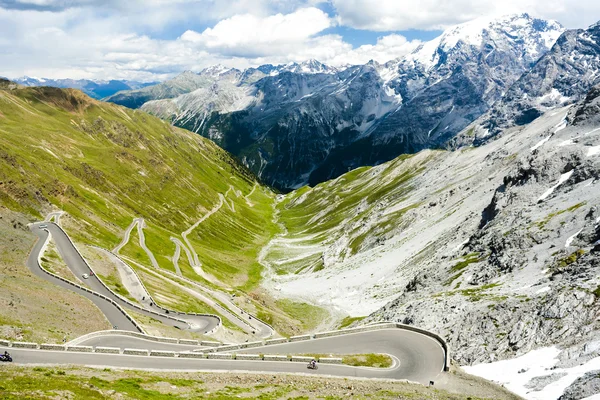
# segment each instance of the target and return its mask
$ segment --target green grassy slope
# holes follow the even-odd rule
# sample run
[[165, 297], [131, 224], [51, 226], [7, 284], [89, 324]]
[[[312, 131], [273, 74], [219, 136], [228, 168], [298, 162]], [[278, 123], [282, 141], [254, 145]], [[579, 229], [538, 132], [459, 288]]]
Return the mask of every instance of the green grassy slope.
[[[413, 189], [412, 180], [424, 171], [428, 163], [436, 157], [436, 152], [411, 156], [402, 156], [391, 162], [375, 167], [362, 167], [347, 173], [334, 180], [317, 185], [313, 188], [305, 187], [289, 194], [277, 206], [279, 221], [284, 225], [286, 232], [281, 241], [276, 241], [267, 254], [266, 260], [274, 265], [278, 274], [297, 273], [309, 270], [317, 271], [323, 268], [323, 245], [332, 243], [341, 239], [345, 240], [340, 255], [342, 259], [374, 246], [378, 239], [384, 239], [395, 230], [408, 225], [411, 220], [406, 213], [420, 204], [405, 204], [405, 199]], [[403, 205], [384, 211], [375, 207], [382, 202], [393, 205]]]
[[[149, 115], [110, 104], [97, 102], [77, 91], [48, 88], [9, 88], [5, 82], [0, 89], [0, 205], [39, 219], [53, 206], [67, 212], [69, 217], [63, 220], [69, 232], [79, 242], [93, 244], [111, 249], [120, 242], [124, 230], [135, 217], [144, 217], [147, 225], [145, 232], [147, 244], [162, 268], [174, 270], [170, 261], [176, 247], [168, 238], [178, 236], [219, 203], [219, 193], [224, 194], [232, 187], [228, 199], [234, 203], [235, 212], [226, 207], [216, 213], [189, 236], [207, 269], [224, 282], [238, 286], [254, 286], [257, 280], [256, 254], [277, 229], [271, 224], [273, 193], [267, 189], [255, 190], [249, 202], [243, 196], [251, 192], [255, 184], [254, 177], [212, 142], [190, 132], [175, 128]], [[142, 262], [147, 261], [145, 253], [136, 248]], [[188, 267], [188, 278], [198, 278]], [[137, 242], [137, 233], [133, 230], [131, 239]]]

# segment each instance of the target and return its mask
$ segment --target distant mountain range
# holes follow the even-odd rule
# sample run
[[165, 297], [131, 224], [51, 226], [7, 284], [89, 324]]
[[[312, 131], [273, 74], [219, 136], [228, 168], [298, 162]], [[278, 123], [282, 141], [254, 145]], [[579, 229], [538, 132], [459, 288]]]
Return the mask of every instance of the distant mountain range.
[[335, 177], [357, 166], [378, 164], [402, 154], [441, 146], [490, 109], [553, 45], [564, 29], [558, 22], [537, 19], [523, 14], [493, 19], [480, 19], [448, 29], [439, 37], [422, 45], [408, 56], [383, 64], [371, 62], [364, 65], [334, 68], [313, 60], [302, 63], [276, 66], [267, 65], [242, 71], [216, 66], [197, 73], [185, 72], [172, 80], [138, 90], [121, 92], [106, 99], [115, 103], [144, 110], [211, 139], [238, 157], [266, 182], [282, 190], [288, 190], [308, 183], [313, 184]]
[[132, 90], [142, 88], [148, 86], [156, 85], [158, 82], [142, 82], [123, 80], [91, 80], [81, 79], [77, 80], [73, 79], [56, 79], [34, 78], [25, 76], [12, 81], [25, 86], [35, 87], [38, 86], [45, 86], [61, 88], [70, 88], [79, 89], [91, 97], [96, 99], [100, 99], [111, 96], [120, 91]]
[[336, 177], [358, 166], [379, 164], [402, 154], [413, 153], [425, 148], [437, 148], [457, 144], [483, 143], [508, 127], [530, 122], [550, 107], [578, 100], [594, 85], [600, 83], [599, 25], [587, 29], [566, 31], [559, 23], [521, 15], [479, 19], [449, 29], [437, 38], [422, 45], [409, 55], [383, 64], [372, 61], [364, 65], [335, 68], [314, 60], [284, 65], [266, 65], [241, 71], [217, 65], [197, 72], [187, 71], [170, 80], [154, 85], [144, 85], [107, 96], [105, 100], [132, 108], [139, 108], [211, 139], [236, 156], [265, 182], [284, 191]]

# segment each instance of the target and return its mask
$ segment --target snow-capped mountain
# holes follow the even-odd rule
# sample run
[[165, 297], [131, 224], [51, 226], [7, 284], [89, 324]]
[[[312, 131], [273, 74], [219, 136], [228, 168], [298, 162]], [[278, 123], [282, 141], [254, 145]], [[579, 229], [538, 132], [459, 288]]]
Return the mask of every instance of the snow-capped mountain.
[[62, 88], [71, 88], [81, 90], [88, 95], [93, 98], [99, 99], [110, 96], [120, 91], [138, 89], [156, 84], [156, 82], [150, 82], [146, 83], [142, 82], [123, 80], [90, 80], [82, 79], [78, 80], [70, 79], [50, 79], [30, 77], [25, 76], [12, 81], [24, 86], [46, 86]]
[[507, 91], [506, 95], [479, 121], [475, 132], [480, 141], [498, 133], [503, 129], [511, 126], [528, 124], [549, 109], [582, 99], [591, 88], [600, 83], [600, 22], [585, 30], [581, 29], [566, 31], [556, 42], [552, 49], [547, 53]]
[[[449, 29], [439, 37], [421, 46], [406, 57], [381, 65], [375, 62], [336, 70], [315, 60], [278, 66], [267, 65], [242, 71], [217, 66], [196, 74], [189, 72], [163, 84], [113, 96], [108, 101], [143, 109], [210, 138], [241, 159], [266, 182], [283, 190], [336, 177], [353, 167], [381, 163], [402, 154], [442, 145], [483, 114], [548, 50], [564, 30], [558, 22], [541, 20], [524, 14], [492, 19], [480, 19]], [[179, 81], [187, 82], [184, 89], [180, 88]]]
[[331, 74], [338, 72], [338, 69], [324, 64], [316, 60], [312, 59], [301, 63], [291, 63], [277, 68], [278, 73], [284, 71], [303, 74], [316, 74], [320, 73]]
[[511, 85], [537, 61], [539, 57], [545, 54], [564, 30], [558, 22], [536, 19], [526, 14], [509, 16], [498, 19], [480, 19], [449, 29], [436, 39], [426, 43], [404, 58], [386, 65], [389, 84], [403, 99], [403, 107], [380, 124], [373, 137], [387, 147], [405, 147], [399, 151], [417, 149], [441, 144], [454, 136], [501, 98]]

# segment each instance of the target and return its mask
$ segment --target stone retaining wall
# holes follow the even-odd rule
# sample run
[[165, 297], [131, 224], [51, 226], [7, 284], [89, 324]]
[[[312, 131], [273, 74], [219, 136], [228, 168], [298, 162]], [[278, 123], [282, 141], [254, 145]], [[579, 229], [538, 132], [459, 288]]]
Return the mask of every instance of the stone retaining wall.
[[38, 348], [38, 344], [37, 343], [25, 342], [12, 342], [12, 347], [17, 348], [37, 349]]
[[151, 350], [150, 352], [150, 356], [169, 357], [176, 357], [177, 353], [172, 351], [165, 351], [155, 350]]
[[342, 358], [320, 358], [318, 362], [324, 364], [342, 364], [343, 360]]
[[206, 355], [203, 353], [182, 352], [181, 352], [179, 354], [179, 358], [186, 358], [201, 359], [206, 358]]
[[300, 341], [309, 340], [311, 339], [311, 335], [303, 335], [299, 336], [296, 336], [290, 337], [289, 341], [291, 342], [295, 342]]
[[130, 355], [139, 355], [148, 356], [149, 352], [149, 350], [133, 349], [124, 349], [123, 352], [123, 354]]
[[230, 360], [234, 359], [233, 354], [223, 353], [209, 353], [207, 356], [208, 359], [215, 359], [226, 360]]
[[95, 350], [96, 353], [115, 354], [120, 354], [121, 352], [120, 348], [108, 347], [96, 347]]
[[303, 362], [307, 363], [313, 360], [313, 357], [299, 356], [292, 356], [291, 359], [292, 362]]
[[263, 361], [289, 361], [289, 359], [287, 356], [277, 355], [267, 355], [265, 354], [263, 359], [265, 360]]
[[236, 360], [263, 360], [263, 356], [262, 356], [259, 354], [236, 354], [235, 357]]
[[218, 351], [221, 352], [228, 352], [242, 349], [240, 345], [229, 345], [227, 346], [222, 346], [218, 348]]
[[66, 349], [66, 351], [73, 352], [82, 352], [89, 353], [94, 352], [94, 350], [92, 346], [67, 346]]
[[290, 341], [286, 338], [281, 338], [279, 339], [275, 339], [267, 340], [265, 341], [265, 345], [270, 345], [287, 343]]
[[199, 345], [199, 341], [197, 340], [183, 339], [179, 339], [178, 342], [179, 344], [194, 345]]
[[65, 345], [55, 344], [40, 344], [40, 349], [43, 350], [56, 350], [63, 351], [67, 348], [66, 347]]
[[264, 345], [264, 342], [260, 341], [262, 342], [253, 342], [240, 344], [240, 349], [244, 349], [251, 348], [260, 347]]
[[201, 346], [210, 347], [218, 347], [224, 345], [220, 342], [212, 341], [201, 341], [200, 344]]

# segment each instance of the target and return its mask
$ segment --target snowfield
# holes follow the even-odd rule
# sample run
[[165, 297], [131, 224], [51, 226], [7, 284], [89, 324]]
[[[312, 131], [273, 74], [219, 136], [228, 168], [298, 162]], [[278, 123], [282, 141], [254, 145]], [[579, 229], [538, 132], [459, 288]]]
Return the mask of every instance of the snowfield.
[[[548, 347], [532, 351], [522, 356], [512, 359], [485, 364], [481, 364], [463, 368], [467, 373], [484, 378], [502, 385], [517, 394], [529, 400], [548, 400], [557, 399], [577, 378], [582, 377], [586, 373], [600, 369], [600, 357], [596, 357], [582, 365], [569, 368], [560, 368], [555, 366], [559, 363], [558, 356], [562, 351], [555, 347]], [[534, 379], [546, 377], [551, 375], [562, 376], [556, 380], [540, 387], [535, 387]]]

